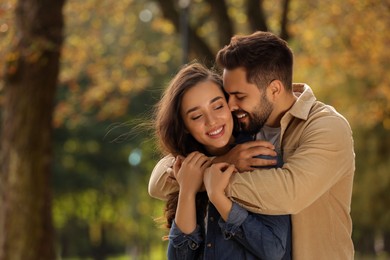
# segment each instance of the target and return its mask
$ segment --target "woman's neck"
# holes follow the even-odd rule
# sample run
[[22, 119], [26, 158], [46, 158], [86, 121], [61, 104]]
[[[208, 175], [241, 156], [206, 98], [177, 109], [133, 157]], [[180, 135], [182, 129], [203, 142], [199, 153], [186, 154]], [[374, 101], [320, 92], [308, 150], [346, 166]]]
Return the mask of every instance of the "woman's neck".
[[226, 154], [231, 148], [231, 144], [230, 143], [226, 144], [224, 147], [216, 148], [206, 147], [206, 151], [212, 156], [218, 156]]

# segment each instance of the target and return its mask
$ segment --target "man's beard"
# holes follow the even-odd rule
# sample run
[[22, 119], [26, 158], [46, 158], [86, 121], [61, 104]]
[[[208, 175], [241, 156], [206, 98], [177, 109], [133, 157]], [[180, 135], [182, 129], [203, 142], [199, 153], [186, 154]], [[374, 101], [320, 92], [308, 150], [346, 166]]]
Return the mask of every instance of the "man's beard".
[[252, 135], [258, 133], [268, 119], [273, 109], [273, 104], [266, 99], [265, 91], [262, 96], [260, 101], [253, 111], [255, 112], [251, 113], [247, 113], [249, 123], [247, 124], [241, 124], [241, 127], [242, 131], [247, 132], [247, 133]]

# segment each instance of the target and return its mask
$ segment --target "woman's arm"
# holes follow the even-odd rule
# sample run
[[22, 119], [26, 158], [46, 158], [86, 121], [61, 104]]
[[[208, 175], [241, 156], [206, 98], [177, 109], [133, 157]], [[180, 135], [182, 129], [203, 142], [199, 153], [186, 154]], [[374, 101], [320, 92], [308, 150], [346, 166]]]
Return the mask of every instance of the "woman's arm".
[[209, 158], [201, 153], [197, 152], [193, 152], [185, 158], [181, 157], [178, 157], [174, 165], [174, 175], [179, 184], [179, 192], [178, 205], [176, 211], [175, 222], [182, 232], [188, 234], [194, 231], [196, 227], [196, 195], [202, 185], [203, 179], [203, 172], [210, 164]]
[[179, 157], [176, 159], [173, 170], [174, 172], [174, 177], [176, 178], [180, 188], [179, 191], [178, 203], [176, 211], [175, 219], [171, 228], [169, 237], [168, 256], [169, 259], [196, 259], [199, 253], [198, 249], [202, 241], [200, 234], [199, 225], [197, 225], [197, 218], [196, 195], [203, 181], [203, 173], [205, 168], [209, 166], [210, 162], [209, 158], [198, 152], [194, 152], [187, 156], [187, 158]]
[[199, 259], [199, 255], [203, 252], [203, 245], [204, 241], [201, 234], [201, 229], [199, 225], [196, 228], [191, 234], [185, 234], [179, 229], [174, 221], [173, 221], [171, 229], [170, 228], [168, 248], [167, 252], [168, 260], [179, 260], [186, 259], [190, 260], [195, 259]]
[[276, 216], [272, 216], [249, 213], [237, 204], [231, 202], [229, 198], [225, 195], [225, 189], [234, 170], [234, 166], [222, 163], [213, 165], [204, 173], [204, 183], [210, 200], [221, 215], [221, 219], [219, 222], [222, 232], [226, 239], [234, 239], [244, 247], [248, 251], [262, 259], [282, 259], [284, 255], [290, 251], [291, 235], [290, 215]]
[[[235, 170], [234, 165], [230, 165], [226, 163], [217, 163], [212, 165], [205, 171], [203, 181], [205, 187], [209, 198], [220, 214], [222, 218], [226, 221], [231, 210], [233, 202], [226, 196], [224, 190], [228, 184], [230, 177]], [[215, 171], [212, 173], [210, 172]]]

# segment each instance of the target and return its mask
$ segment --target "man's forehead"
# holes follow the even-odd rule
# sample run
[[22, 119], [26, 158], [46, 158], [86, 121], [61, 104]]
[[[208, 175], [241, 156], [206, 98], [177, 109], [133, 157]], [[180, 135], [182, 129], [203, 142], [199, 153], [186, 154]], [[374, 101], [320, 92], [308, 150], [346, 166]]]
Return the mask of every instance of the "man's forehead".
[[246, 72], [244, 68], [237, 68], [239, 69], [230, 70], [226, 70], [225, 68], [223, 75], [223, 83], [225, 91], [230, 95], [247, 94], [254, 94], [258, 92], [259, 90], [256, 84], [250, 83], [248, 81], [246, 76]]
[[224, 69], [223, 74], [223, 79], [225, 84], [228, 83], [230, 84], [231, 82], [233, 83], [240, 82], [241, 84], [243, 83], [247, 83], [247, 76], [246, 71], [244, 68], [240, 67], [239, 68], [231, 69], [232, 70]]
[[223, 71], [223, 75], [228, 74], [237, 74], [246, 75], [246, 71], [245, 67], [239, 67], [231, 69], [224, 68]]
[[226, 92], [230, 95], [233, 95], [242, 94], [246, 93], [245, 89], [244, 89], [238, 85], [224, 85], [224, 88]]

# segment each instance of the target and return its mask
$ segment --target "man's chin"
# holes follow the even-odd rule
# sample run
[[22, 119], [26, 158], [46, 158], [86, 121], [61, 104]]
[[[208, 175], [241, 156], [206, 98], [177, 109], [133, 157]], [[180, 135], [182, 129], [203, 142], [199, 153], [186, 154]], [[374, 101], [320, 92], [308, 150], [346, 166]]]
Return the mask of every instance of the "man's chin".
[[242, 127], [241, 130], [243, 132], [250, 135], [256, 134], [258, 131], [252, 131], [254, 130], [247, 127]]
[[257, 134], [261, 129], [261, 126], [260, 128], [258, 127], [254, 127], [250, 125], [244, 124], [246, 125], [242, 124], [241, 127], [241, 131], [251, 135]]

